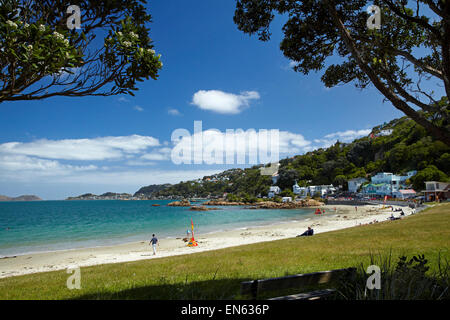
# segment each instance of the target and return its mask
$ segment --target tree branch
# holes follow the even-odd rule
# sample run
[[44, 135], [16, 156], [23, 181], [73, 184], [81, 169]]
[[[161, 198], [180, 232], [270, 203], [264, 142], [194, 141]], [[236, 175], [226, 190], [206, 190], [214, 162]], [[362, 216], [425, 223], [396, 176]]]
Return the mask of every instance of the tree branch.
[[398, 97], [395, 93], [384, 85], [380, 80], [374, 71], [364, 59], [362, 55], [357, 48], [355, 42], [349, 32], [345, 27], [339, 16], [334, 3], [332, 0], [325, 0], [336, 26], [341, 34], [345, 43], [358, 65], [366, 74], [377, 89], [398, 109], [404, 112], [408, 116], [428, 130], [438, 139], [450, 146], [450, 133], [444, 128], [438, 127], [423, 117], [416, 111], [412, 108], [404, 101]]
[[434, 27], [428, 23], [424, 20], [420, 18], [410, 16], [399, 10], [399, 9], [392, 1], [388, 0], [380, 0], [384, 3], [396, 14], [402, 18], [411, 22], [412, 22], [416, 23], [429, 31], [435, 35], [437, 39], [442, 39], [442, 36], [439, 30]]

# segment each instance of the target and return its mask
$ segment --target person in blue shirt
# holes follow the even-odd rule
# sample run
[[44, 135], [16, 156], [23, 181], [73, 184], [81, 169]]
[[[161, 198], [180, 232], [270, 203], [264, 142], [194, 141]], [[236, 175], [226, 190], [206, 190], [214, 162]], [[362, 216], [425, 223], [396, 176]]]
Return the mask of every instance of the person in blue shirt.
[[152, 238], [150, 241], [151, 246], [152, 244], [153, 250], [153, 255], [156, 255], [156, 249], [157, 243], [159, 246], [158, 240], [155, 236], [155, 233], [154, 235], [153, 233]]

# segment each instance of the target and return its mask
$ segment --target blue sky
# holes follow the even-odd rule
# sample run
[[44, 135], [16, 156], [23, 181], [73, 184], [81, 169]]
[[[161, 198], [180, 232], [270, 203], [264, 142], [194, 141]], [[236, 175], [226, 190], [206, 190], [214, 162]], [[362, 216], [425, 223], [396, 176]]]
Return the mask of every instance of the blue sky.
[[202, 121], [203, 130], [214, 128], [222, 132], [228, 129], [278, 129], [286, 143], [280, 157], [301, 153], [328, 144], [338, 139], [345, 141], [366, 134], [368, 129], [403, 115], [388, 103], [383, 103], [381, 95], [373, 88], [361, 91], [349, 85], [328, 89], [320, 82], [320, 74], [303, 75], [293, 71], [289, 61], [280, 50], [282, 18], [277, 18], [272, 26], [272, 39], [268, 42], [262, 42], [239, 31], [233, 22], [235, 1], [220, 1], [200, 0], [194, 2], [174, 1], [150, 1], [147, 8], [153, 19], [150, 33], [157, 52], [162, 54], [163, 68], [157, 81], [149, 80], [139, 84], [135, 97], [129, 96], [68, 98], [61, 97], [38, 101], [7, 102], [0, 105], [0, 194], [15, 196], [22, 194], [36, 194], [46, 199], [59, 199], [87, 192], [100, 193], [109, 191], [133, 193], [142, 186], [157, 183], [175, 183], [181, 180], [191, 179], [232, 167], [244, 167], [249, 165], [174, 164], [169, 157], [174, 144], [170, 138], [174, 129], [183, 128], [193, 133], [195, 121]]

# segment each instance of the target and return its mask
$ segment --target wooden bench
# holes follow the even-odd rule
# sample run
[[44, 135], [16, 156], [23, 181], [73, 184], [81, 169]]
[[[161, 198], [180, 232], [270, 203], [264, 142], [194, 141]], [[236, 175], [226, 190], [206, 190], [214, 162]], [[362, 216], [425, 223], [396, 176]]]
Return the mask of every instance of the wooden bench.
[[[272, 278], [250, 281], [241, 282], [241, 295], [251, 295], [252, 299], [257, 299], [259, 294], [278, 290], [310, 288], [317, 285], [335, 282], [346, 277], [351, 277], [356, 272], [356, 268], [348, 268], [342, 269], [303, 274], [299, 274], [282, 277]], [[328, 288], [330, 289], [319, 290], [291, 295], [278, 297], [269, 300], [310, 300], [321, 299], [329, 296], [336, 292], [336, 289]]]

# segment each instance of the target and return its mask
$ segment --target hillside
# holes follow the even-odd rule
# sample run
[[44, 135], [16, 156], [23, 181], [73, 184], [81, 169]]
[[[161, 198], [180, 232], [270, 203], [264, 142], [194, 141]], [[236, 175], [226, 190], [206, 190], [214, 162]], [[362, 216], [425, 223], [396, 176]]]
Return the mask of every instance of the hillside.
[[171, 184], [163, 184], [161, 185], [151, 185], [144, 187], [140, 188], [133, 196], [135, 197], [142, 196], [150, 197], [155, 193], [162, 190], [167, 188], [171, 186]]
[[65, 200], [112, 200], [116, 199], [121, 200], [126, 200], [130, 199], [133, 195], [126, 193], [122, 193], [106, 192], [105, 194], [99, 195], [88, 193], [79, 196], [73, 197], [69, 197]]
[[16, 197], [10, 197], [2, 195], [0, 195], [0, 201], [38, 201], [42, 200], [42, 199], [34, 195], [23, 195]]
[[[322, 148], [300, 155], [280, 160], [279, 177], [277, 185], [283, 190], [290, 190], [296, 179], [300, 186], [328, 184], [341, 185], [345, 191], [347, 184], [347, 180], [359, 177], [369, 177], [379, 172], [390, 172], [398, 174], [403, 174], [410, 170], [418, 170], [417, 174], [409, 181], [418, 192], [424, 188], [424, 181], [432, 180], [447, 181], [450, 174], [450, 148], [443, 143], [429, 136], [422, 127], [405, 116], [380, 126], [374, 127], [369, 135], [349, 143], [338, 142], [327, 148]], [[196, 180], [181, 182], [154, 193], [152, 197], [165, 197], [169, 196], [184, 197], [213, 197], [221, 196], [226, 193], [249, 199], [261, 195], [266, 195], [272, 182], [270, 177], [260, 175], [259, 165], [246, 169], [231, 169], [215, 175]]]

